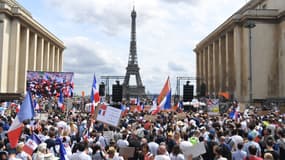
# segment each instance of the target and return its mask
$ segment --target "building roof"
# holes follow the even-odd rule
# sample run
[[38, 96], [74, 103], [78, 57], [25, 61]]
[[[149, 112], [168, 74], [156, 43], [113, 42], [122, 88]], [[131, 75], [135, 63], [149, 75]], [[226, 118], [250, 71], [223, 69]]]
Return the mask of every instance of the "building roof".
[[52, 42], [59, 47], [63, 49], [65, 48], [64, 43], [52, 33], [49, 31], [42, 25], [34, 19], [33, 18], [30, 12], [27, 10], [16, 1], [14, 0], [0, 0], [0, 13], [5, 13], [5, 14], [10, 16], [11, 17], [15, 17], [25, 22], [25, 23], [22, 24], [28, 25], [33, 29], [37, 31], [42, 37], [47, 38]]

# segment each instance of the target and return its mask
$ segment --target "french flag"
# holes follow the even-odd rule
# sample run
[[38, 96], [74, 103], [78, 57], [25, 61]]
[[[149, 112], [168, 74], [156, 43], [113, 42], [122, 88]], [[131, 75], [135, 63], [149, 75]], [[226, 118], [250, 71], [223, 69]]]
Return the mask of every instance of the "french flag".
[[8, 137], [11, 147], [11, 148], [15, 148], [18, 142], [18, 140], [22, 132], [23, 125], [23, 121], [30, 119], [32, 119], [35, 115], [33, 104], [31, 97], [29, 92], [27, 92], [26, 96], [20, 108], [20, 110], [16, 116], [9, 129], [7, 133], [8, 133]]
[[34, 102], [34, 106], [35, 110], [39, 110], [40, 108], [39, 104], [37, 102], [35, 98]]
[[60, 156], [60, 160], [68, 160], [67, 153], [63, 144], [60, 138], [57, 138], [56, 141], [57, 145], [58, 143], [60, 147], [59, 150]]
[[170, 81], [169, 77], [168, 77], [165, 84], [164, 85], [164, 86], [158, 97], [157, 102], [158, 105], [156, 110], [155, 113], [155, 114], [159, 112], [161, 110], [171, 109], [171, 92]]
[[65, 110], [64, 99], [62, 91], [60, 91], [60, 95], [58, 99], [58, 106], [63, 112]]
[[143, 103], [142, 105], [138, 96], [137, 101], [137, 105], [136, 109], [139, 113], [140, 112], [143, 110]]
[[239, 117], [239, 111], [238, 113], [237, 109], [233, 109], [229, 114], [229, 117], [234, 120], [237, 120]]
[[23, 148], [23, 152], [24, 151], [29, 154], [32, 155], [34, 151], [38, 146], [41, 142], [41, 140], [34, 134], [33, 133], [25, 144]]
[[91, 114], [94, 114], [95, 112], [95, 106], [100, 102], [100, 98], [98, 88], [97, 90], [96, 83], [97, 85], [95, 74], [94, 75], [93, 82], [91, 91], [91, 95], [90, 100], [92, 104], [91, 109]]

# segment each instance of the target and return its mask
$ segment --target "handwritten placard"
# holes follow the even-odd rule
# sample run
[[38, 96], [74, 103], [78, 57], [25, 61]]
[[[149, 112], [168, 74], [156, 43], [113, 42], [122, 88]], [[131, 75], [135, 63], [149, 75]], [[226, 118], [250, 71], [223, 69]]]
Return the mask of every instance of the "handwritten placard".
[[117, 127], [118, 127], [121, 117], [121, 114], [122, 110], [120, 109], [114, 108], [116, 107], [109, 106], [102, 104], [104, 105], [99, 105], [96, 110], [96, 114], [97, 112], [95, 119], [96, 117], [96, 120], [112, 126]]
[[134, 156], [135, 151], [135, 147], [120, 147], [119, 154], [124, 157], [129, 158], [133, 158]]
[[144, 120], [147, 120], [153, 122], [157, 120], [157, 116], [155, 115], [144, 115]]
[[188, 156], [192, 155], [192, 157], [198, 157], [198, 156], [203, 154], [206, 153], [206, 149], [204, 143], [202, 142], [197, 144], [196, 144], [190, 147], [187, 146], [187, 148], [185, 148], [184, 155], [186, 157], [190, 157]]

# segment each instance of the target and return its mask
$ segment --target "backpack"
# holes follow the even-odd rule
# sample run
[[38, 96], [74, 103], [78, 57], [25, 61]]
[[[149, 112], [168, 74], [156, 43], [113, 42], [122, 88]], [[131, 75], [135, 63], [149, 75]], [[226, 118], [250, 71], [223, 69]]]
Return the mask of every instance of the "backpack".
[[228, 146], [225, 144], [220, 144], [221, 150], [221, 155], [229, 160], [233, 159], [232, 158], [232, 154], [230, 149], [229, 146]]

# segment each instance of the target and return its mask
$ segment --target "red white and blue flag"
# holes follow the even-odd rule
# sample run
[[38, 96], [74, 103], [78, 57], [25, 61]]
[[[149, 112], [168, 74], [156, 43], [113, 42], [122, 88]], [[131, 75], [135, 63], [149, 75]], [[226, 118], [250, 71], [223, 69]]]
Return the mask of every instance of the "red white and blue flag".
[[40, 108], [39, 104], [37, 102], [35, 98], [34, 100], [34, 106], [35, 110], [39, 110]]
[[60, 91], [60, 95], [58, 99], [58, 106], [63, 112], [65, 110], [64, 99], [64, 97], [62, 91]]
[[92, 102], [91, 109], [91, 114], [94, 114], [95, 112], [95, 107], [100, 101], [99, 91], [98, 90], [96, 86], [97, 84], [95, 74], [94, 75], [92, 86], [90, 98], [91, 104]]
[[57, 138], [56, 141], [57, 145], [58, 143], [60, 147], [59, 150], [60, 156], [60, 160], [68, 160], [67, 153], [63, 144], [60, 138]]
[[26, 96], [21, 106], [20, 110], [12, 123], [7, 133], [8, 133], [8, 137], [10, 144], [11, 148], [15, 148], [18, 142], [20, 136], [22, 132], [23, 125], [23, 121], [30, 119], [32, 119], [35, 115], [33, 104], [31, 96], [29, 92], [27, 92]]
[[157, 102], [158, 106], [157, 104], [157, 109], [153, 111], [152, 115], [153, 114], [156, 114], [161, 110], [171, 109], [171, 90], [169, 77], [168, 77], [165, 84], [164, 85], [164, 86], [158, 97]]
[[98, 115], [105, 116], [107, 108], [107, 106], [103, 104], [103, 105], [100, 106], [98, 113]]
[[25, 144], [23, 148], [23, 152], [24, 151], [29, 154], [32, 155], [34, 151], [38, 146], [41, 142], [41, 140], [34, 134], [32, 134]]

